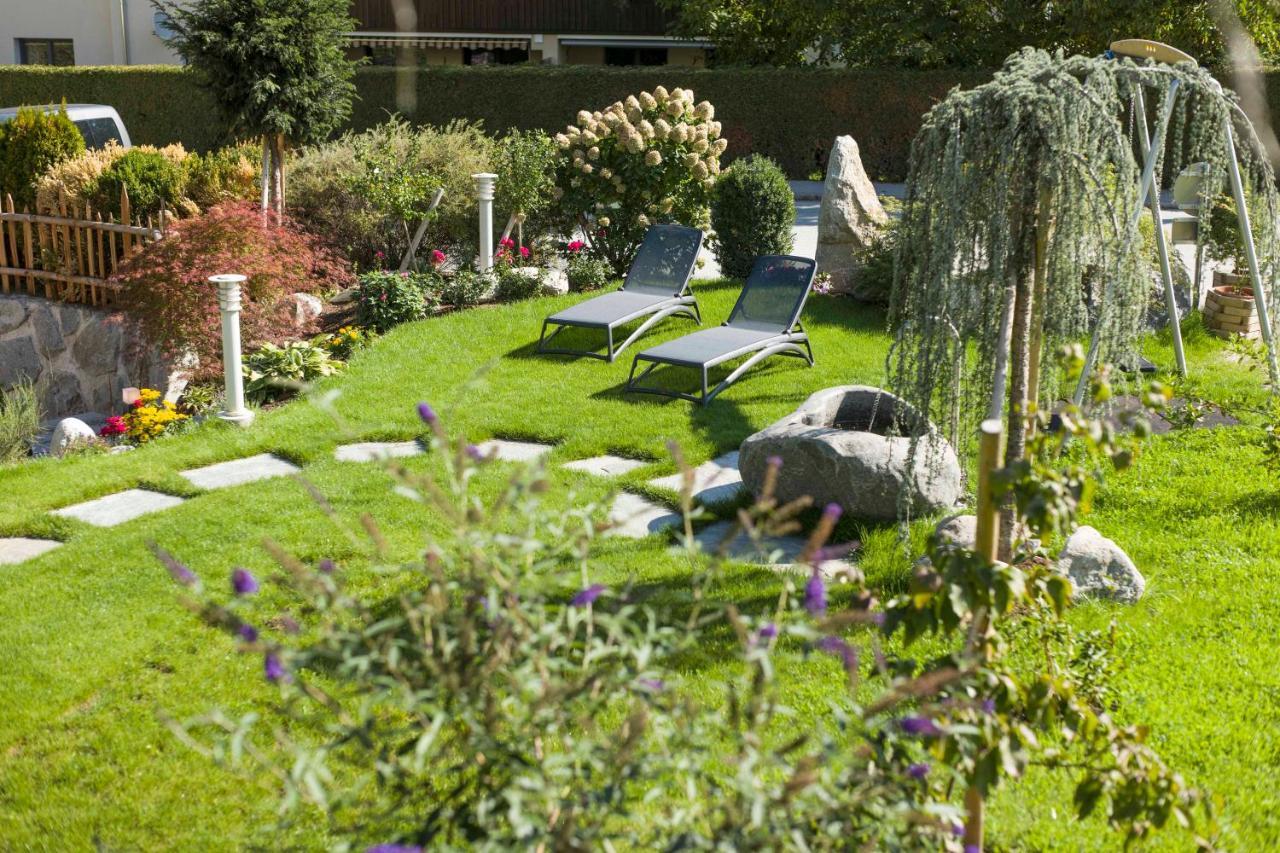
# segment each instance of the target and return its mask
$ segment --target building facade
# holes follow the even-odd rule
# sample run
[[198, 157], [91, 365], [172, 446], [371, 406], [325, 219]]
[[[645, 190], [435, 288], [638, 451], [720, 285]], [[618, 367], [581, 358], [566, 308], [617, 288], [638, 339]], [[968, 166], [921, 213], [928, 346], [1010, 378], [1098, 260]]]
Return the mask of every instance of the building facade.
[[[358, 24], [350, 36], [350, 54], [380, 64], [470, 65], [517, 63], [705, 66], [710, 46], [704, 42], [678, 39], [668, 35], [671, 17], [652, 0], [352, 0], [351, 11]], [[171, 64], [181, 61], [163, 42], [168, 32], [164, 15], [156, 11], [148, 0], [5, 0], [0, 22], [0, 64], [63, 65], [116, 65]]]

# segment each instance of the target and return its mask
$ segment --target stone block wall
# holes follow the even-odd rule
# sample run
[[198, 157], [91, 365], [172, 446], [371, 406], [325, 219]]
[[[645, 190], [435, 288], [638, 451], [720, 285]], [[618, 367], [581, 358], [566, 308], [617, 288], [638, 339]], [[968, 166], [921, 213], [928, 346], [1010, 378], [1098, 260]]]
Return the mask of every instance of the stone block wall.
[[6, 389], [25, 377], [43, 383], [43, 417], [52, 418], [89, 412], [112, 414], [121, 407], [121, 391], [128, 386], [164, 388], [170, 370], [156, 352], [145, 352], [135, 344], [122, 315], [92, 308], [18, 295], [0, 295], [0, 389]]

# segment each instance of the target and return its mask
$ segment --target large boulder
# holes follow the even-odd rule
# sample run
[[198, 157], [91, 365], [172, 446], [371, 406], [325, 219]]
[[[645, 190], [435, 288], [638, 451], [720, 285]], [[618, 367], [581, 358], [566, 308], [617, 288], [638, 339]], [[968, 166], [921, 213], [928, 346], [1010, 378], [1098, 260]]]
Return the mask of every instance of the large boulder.
[[1145, 591], [1145, 581], [1130, 558], [1117, 544], [1089, 526], [1080, 526], [1068, 539], [1057, 561], [1058, 570], [1069, 577], [1075, 588], [1076, 598], [1094, 597], [1129, 603], [1137, 602]]
[[859, 296], [857, 279], [860, 265], [855, 259], [855, 252], [870, 247], [880, 229], [890, 221], [861, 162], [857, 143], [851, 136], [840, 136], [836, 140], [829, 157], [818, 221], [818, 240], [816, 254], [817, 271], [831, 275], [831, 286], [834, 291]]
[[60, 457], [77, 444], [91, 443], [96, 441], [96, 433], [88, 424], [81, 420], [70, 416], [58, 422], [52, 433], [49, 444], [49, 453], [55, 457]]
[[[906, 502], [914, 514], [923, 514], [954, 506], [962, 495], [962, 471], [952, 446], [931, 426], [915, 444], [915, 464], [910, 464], [913, 440], [908, 433], [923, 425], [914, 409], [895, 396], [880, 389], [863, 386], [840, 386], [815, 393], [791, 414], [748, 438], [740, 447], [739, 466], [745, 485], [757, 495], [761, 492], [771, 456], [782, 460], [774, 493], [783, 502], [809, 495], [817, 505], [837, 502], [850, 516], [872, 520], [894, 520], [899, 514], [903, 489], [911, 489]], [[894, 434], [895, 418], [904, 434]]]

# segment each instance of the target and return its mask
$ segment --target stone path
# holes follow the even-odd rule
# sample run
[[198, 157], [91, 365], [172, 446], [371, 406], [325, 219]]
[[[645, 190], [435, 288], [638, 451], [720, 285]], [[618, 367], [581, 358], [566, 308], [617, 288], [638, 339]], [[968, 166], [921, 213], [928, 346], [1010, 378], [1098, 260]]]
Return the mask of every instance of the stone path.
[[[756, 545], [744, 531], [739, 531], [727, 545], [725, 553], [728, 558], [735, 561], [760, 565], [776, 569], [797, 569], [806, 567], [796, 565], [796, 560], [802, 552], [807, 541], [805, 537], [797, 536], [769, 537], [761, 542], [763, 551], [757, 549]], [[735, 525], [728, 521], [717, 521], [696, 532], [694, 538], [701, 550], [706, 553], [716, 553]], [[850, 570], [853, 565], [846, 560], [825, 560], [820, 567], [820, 572], [826, 577], [836, 577]], [[679, 550], [679, 546], [674, 546], [672, 550]]]
[[533, 462], [552, 452], [553, 446], [549, 444], [499, 439], [494, 439], [478, 444], [479, 451], [486, 456], [504, 461]]
[[181, 476], [197, 487], [210, 490], [235, 486], [256, 481], [300, 472], [301, 468], [287, 461], [268, 453], [256, 455], [180, 472]]
[[183, 498], [143, 489], [130, 489], [125, 491], [55, 510], [51, 514], [77, 519], [96, 526], [109, 527], [123, 523], [146, 514], [182, 504]]
[[[700, 465], [693, 469], [694, 478], [693, 495], [694, 500], [703, 504], [715, 504], [736, 498], [742, 488], [742, 479], [738, 469], [738, 451], [732, 451]], [[683, 487], [683, 474], [679, 472], [648, 481], [650, 485], [679, 493]]]
[[12, 537], [8, 538], [0, 538], [0, 565], [20, 563], [38, 556], [58, 547], [63, 543], [52, 540], [46, 540], [22, 537]]
[[651, 464], [650, 462], [611, 455], [604, 455], [568, 462], [562, 465], [563, 468], [602, 477], [614, 477]]
[[335, 459], [339, 461], [358, 462], [368, 462], [419, 455], [425, 452], [420, 443], [416, 441], [388, 442], [378, 442], [374, 441], [349, 444], [337, 447], [334, 452]]
[[634, 494], [623, 492], [617, 495], [609, 513], [608, 519], [611, 526], [605, 535], [639, 539], [679, 525], [684, 521], [679, 513]]

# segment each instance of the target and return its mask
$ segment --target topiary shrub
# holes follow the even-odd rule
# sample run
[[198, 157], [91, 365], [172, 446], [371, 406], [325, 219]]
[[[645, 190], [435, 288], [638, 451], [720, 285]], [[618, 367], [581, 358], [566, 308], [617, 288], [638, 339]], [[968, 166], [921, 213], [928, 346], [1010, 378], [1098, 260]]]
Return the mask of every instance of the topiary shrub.
[[712, 202], [712, 226], [715, 232], [713, 247], [723, 275], [743, 279], [749, 274], [755, 257], [768, 254], [788, 254], [792, 250], [795, 215], [794, 196], [781, 169], [769, 158], [754, 154], [733, 164], [718, 180]]
[[674, 222], [705, 228], [709, 226], [708, 204], [727, 143], [721, 136], [721, 123], [714, 121], [714, 107], [706, 100], [695, 105], [692, 91], [677, 88], [670, 92], [661, 86], [612, 104], [602, 112], [580, 111], [575, 125], [554, 137], [561, 151], [557, 192], [562, 213], [584, 226], [597, 253], [609, 261], [617, 275], [626, 272], [650, 223]]
[[67, 116], [64, 108], [48, 113], [36, 108], [20, 109], [12, 120], [0, 124], [0, 189], [12, 195], [16, 204], [22, 208], [34, 205], [36, 182], [53, 164], [85, 152], [84, 138]]
[[366, 273], [360, 276], [357, 295], [357, 324], [383, 333], [400, 324], [425, 318], [434, 301], [435, 286], [433, 274], [384, 271], [379, 270]]
[[233, 200], [252, 200], [259, 196], [262, 158], [260, 147], [249, 142], [200, 154], [191, 154], [184, 163], [186, 174], [185, 194], [195, 206], [202, 210]]
[[288, 220], [267, 217], [252, 203], [234, 202], [216, 207], [200, 216], [174, 223], [166, 235], [129, 259], [111, 280], [121, 285], [120, 306], [137, 330], [140, 339], [175, 357], [190, 353], [200, 359], [196, 377], [218, 375], [221, 370], [221, 333], [216, 288], [206, 280], [212, 275], [231, 272], [247, 275], [240, 323], [246, 348], [297, 336], [291, 297], [295, 293], [346, 287], [354, 282], [348, 267], [340, 257]]
[[149, 215], [158, 216], [162, 208], [175, 209], [184, 197], [187, 175], [182, 165], [158, 151], [132, 149], [125, 152], [102, 172], [89, 190], [89, 197], [95, 208], [118, 217], [122, 217], [121, 198], [122, 190], [128, 190], [131, 217], [141, 219]]

